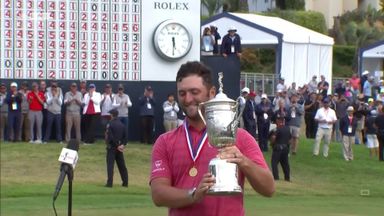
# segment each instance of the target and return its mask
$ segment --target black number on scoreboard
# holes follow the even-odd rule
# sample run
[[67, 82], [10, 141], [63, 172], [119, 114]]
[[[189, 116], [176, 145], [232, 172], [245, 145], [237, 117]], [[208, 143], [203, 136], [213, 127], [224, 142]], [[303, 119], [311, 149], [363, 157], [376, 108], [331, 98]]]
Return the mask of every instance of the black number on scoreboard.
[[97, 11], [97, 4], [92, 4], [91, 8], [93, 12], [94, 11]]
[[102, 73], [102, 78], [105, 79], [107, 78], [107, 73], [108, 72], [104, 71]]
[[113, 77], [114, 79], [118, 79], [118, 73], [117, 72], [113, 72]]
[[41, 68], [45, 67], [44, 66], [44, 62], [43, 61], [39, 61], [38, 63], [38, 67]]
[[19, 60], [16, 62], [16, 66], [19, 68], [21, 68], [23, 65], [21, 60]]
[[128, 41], [129, 37], [128, 38], [128, 34], [123, 34], [123, 41]]
[[8, 68], [12, 67], [10, 66], [12, 65], [10, 60], [6, 60], [5, 62], [5, 66]]

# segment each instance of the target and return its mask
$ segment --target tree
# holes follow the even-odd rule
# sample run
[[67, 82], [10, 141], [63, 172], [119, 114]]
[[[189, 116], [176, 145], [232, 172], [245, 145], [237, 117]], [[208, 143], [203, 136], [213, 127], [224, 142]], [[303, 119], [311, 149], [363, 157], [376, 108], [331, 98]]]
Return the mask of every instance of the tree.
[[282, 10], [305, 10], [305, 0], [276, 0], [276, 7], [281, 9]]
[[209, 14], [209, 16], [211, 16], [221, 7], [222, 3], [222, 1], [220, 0], [203, 0], [202, 3], [207, 9]]
[[248, 1], [246, 0], [226, 0], [223, 5], [223, 11], [228, 12], [232, 12], [243, 11], [248, 12]]
[[380, 0], [381, 11], [384, 12], [384, 0]]

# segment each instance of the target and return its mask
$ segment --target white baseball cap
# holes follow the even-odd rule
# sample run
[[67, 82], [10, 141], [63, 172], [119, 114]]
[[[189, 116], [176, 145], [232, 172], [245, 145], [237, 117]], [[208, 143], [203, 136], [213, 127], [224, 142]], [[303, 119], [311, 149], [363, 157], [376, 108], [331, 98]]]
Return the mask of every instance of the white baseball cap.
[[370, 73], [368, 72], [370, 71], [366, 70], [362, 73], [362, 75], [366, 75]]
[[230, 31], [235, 31], [236, 32], [237, 31], [236, 27], [232, 26], [231, 25], [228, 29], [228, 33]]
[[242, 93], [245, 92], [249, 94], [250, 93], [250, 89], [248, 87], [244, 87], [241, 91]]
[[18, 87], [18, 86], [16, 82], [13, 82], [9, 85], [12, 87]]
[[268, 98], [266, 94], [264, 92], [261, 96], [262, 100], [263, 98], [266, 99]]

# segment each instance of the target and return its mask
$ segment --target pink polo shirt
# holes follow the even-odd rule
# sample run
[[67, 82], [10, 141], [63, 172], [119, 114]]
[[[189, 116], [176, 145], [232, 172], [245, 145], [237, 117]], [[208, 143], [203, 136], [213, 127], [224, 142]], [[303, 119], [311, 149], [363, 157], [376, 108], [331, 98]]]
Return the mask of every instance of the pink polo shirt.
[[[208, 167], [209, 161], [217, 155], [217, 149], [210, 145], [207, 138], [205, 142], [199, 157], [194, 164], [189, 152], [184, 126], [183, 124], [176, 129], [161, 135], [157, 140], [153, 148], [152, 155], [152, 165], [150, 181], [157, 178], [162, 177], [171, 179], [172, 186], [184, 189], [190, 189], [197, 186], [205, 173], [208, 173]], [[243, 206], [243, 195], [235, 196], [207, 196], [200, 202], [190, 206], [182, 208], [171, 208], [168, 215], [175, 216], [194, 216], [219, 215], [223, 216], [244, 215], [245, 213]], [[236, 145], [243, 154], [261, 167], [268, 169], [268, 167], [258, 145], [254, 139], [249, 133], [242, 129], [238, 129]], [[189, 130], [193, 145], [193, 149], [197, 148], [198, 142], [201, 138], [204, 131], [198, 131], [189, 125]], [[191, 178], [188, 174], [189, 170], [193, 165], [197, 168], [198, 172], [197, 176]], [[239, 184], [243, 189], [245, 177], [240, 171], [239, 178]]]

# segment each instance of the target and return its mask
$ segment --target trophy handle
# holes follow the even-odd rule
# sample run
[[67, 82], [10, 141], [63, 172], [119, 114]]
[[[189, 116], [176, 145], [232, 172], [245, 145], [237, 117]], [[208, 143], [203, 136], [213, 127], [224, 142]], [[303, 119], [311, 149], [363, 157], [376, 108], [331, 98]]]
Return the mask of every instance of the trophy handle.
[[206, 126], [206, 121], [201, 111], [201, 107], [204, 106], [204, 103], [200, 103], [198, 106], [198, 112], [202, 121], [203, 121]]
[[[231, 128], [233, 128], [237, 125], [238, 125], [239, 122], [241, 117], [242, 117], [243, 110], [240, 110], [240, 112], [236, 112], [237, 114], [236, 116], [230, 124]], [[236, 104], [233, 106], [232, 107], [233, 110], [237, 110], [239, 105], [239, 104], [236, 100]]]

